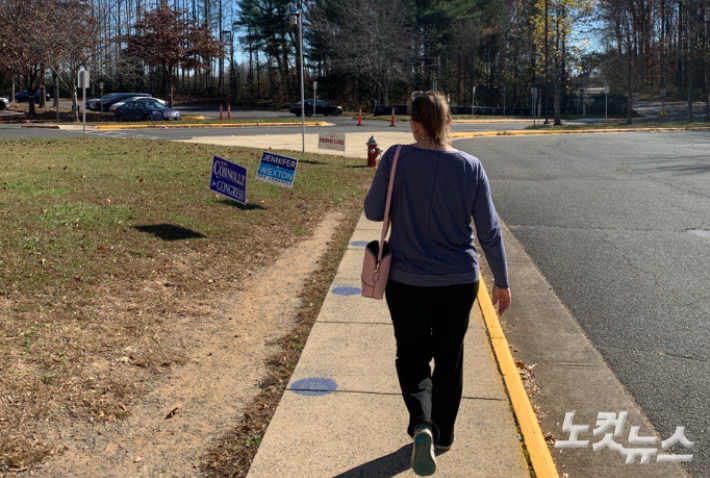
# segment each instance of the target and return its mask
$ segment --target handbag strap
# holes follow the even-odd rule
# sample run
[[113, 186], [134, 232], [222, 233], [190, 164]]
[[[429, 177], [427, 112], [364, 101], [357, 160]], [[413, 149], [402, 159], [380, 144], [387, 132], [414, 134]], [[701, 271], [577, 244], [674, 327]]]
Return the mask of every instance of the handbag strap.
[[385, 214], [382, 229], [380, 244], [377, 261], [378, 265], [381, 261], [384, 247], [384, 242], [391, 222], [390, 217], [391, 200], [392, 196], [395, 176], [395, 174], [402, 145], [398, 145], [394, 157], [390, 174], [387, 196], [385, 210]]

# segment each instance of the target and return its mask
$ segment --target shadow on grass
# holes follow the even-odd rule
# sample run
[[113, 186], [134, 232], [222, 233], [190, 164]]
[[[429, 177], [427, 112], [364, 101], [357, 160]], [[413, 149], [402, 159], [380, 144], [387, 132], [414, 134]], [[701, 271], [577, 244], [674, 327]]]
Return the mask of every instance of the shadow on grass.
[[153, 225], [133, 226], [133, 229], [143, 232], [151, 234], [165, 241], [169, 241], [206, 238], [206, 236], [200, 233], [187, 228], [170, 224], [159, 224]]
[[349, 168], [356, 169], [364, 169], [370, 167], [366, 164], [361, 164], [363, 165], [350, 165], [346, 166]]
[[229, 199], [223, 198], [225, 199], [217, 199], [213, 201], [214, 203], [234, 207], [243, 210], [264, 210], [267, 209], [258, 204], [250, 203], [243, 205], [235, 201]]
[[302, 163], [312, 165], [327, 165], [328, 163], [320, 161], [310, 160], [304, 159], [299, 160], [299, 162], [300, 163]]

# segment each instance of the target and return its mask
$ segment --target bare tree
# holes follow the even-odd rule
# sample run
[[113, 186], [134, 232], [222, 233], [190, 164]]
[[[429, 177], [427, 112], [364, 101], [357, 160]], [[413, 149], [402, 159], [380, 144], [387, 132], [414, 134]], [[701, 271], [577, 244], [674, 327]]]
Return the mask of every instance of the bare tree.
[[352, 75], [363, 78], [370, 82], [383, 104], [389, 104], [389, 93], [393, 84], [411, 81], [413, 69], [412, 30], [404, 0], [394, 0], [386, 2], [378, 0], [327, 0], [318, 8], [314, 8], [312, 14], [314, 18], [313, 26], [323, 34], [333, 53], [332, 61], [334, 66]]
[[140, 34], [122, 38], [126, 43], [125, 56], [143, 60], [147, 65], [161, 69], [169, 90], [169, 100], [171, 108], [174, 102], [175, 79], [179, 68], [190, 70], [195, 70], [209, 64], [209, 58], [220, 58], [225, 54], [222, 43], [214, 39], [208, 25], [185, 17], [180, 11], [170, 7], [166, 1], [162, 1], [159, 6], [143, 15], [141, 22], [135, 24]]
[[0, 5], [0, 17], [3, 23], [0, 32], [0, 56], [1, 60], [0, 67], [7, 76], [14, 77], [18, 76], [22, 78], [24, 88], [28, 94], [30, 116], [35, 117], [34, 91], [39, 87], [47, 66], [47, 58], [56, 55], [56, 46], [51, 40], [56, 27], [52, 17], [59, 6], [59, 0], [1, 0]]
[[101, 24], [100, 18], [92, 13], [91, 5], [81, 0], [64, 0], [57, 6], [55, 22], [58, 27], [54, 29], [52, 41], [55, 47], [50, 57], [49, 53], [45, 63], [56, 72], [65, 71], [69, 75], [57, 75], [58, 79], [71, 91], [72, 107], [72, 118], [78, 122], [77, 77], [81, 66], [88, 67], [90, 57], [98, 52], [96, 48]]

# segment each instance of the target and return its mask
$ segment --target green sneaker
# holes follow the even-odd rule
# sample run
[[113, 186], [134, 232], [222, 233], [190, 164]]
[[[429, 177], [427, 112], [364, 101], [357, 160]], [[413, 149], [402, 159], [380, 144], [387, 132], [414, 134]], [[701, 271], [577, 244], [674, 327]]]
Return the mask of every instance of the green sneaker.
[[430, 428], [427, 427], [423, 428], [418, 428], [415, 432], [413, 440], [413, 449], [411, 463], [412, 468], [415, 474], [419, 476], [430, 476], [434, 474], [436, 470], [436, 461], [433, 448], [433, 435]]

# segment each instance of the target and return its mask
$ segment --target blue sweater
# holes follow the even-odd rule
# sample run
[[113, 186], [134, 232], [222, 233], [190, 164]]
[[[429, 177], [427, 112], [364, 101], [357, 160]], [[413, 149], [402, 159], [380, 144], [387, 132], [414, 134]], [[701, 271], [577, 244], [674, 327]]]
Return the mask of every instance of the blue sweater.
[[[503, 289], [508, 287], [507, 265], [499, 221], [492, 199], [488, 179], [479, 160], [473, 156], [461, 151], [439, 151], [422, 149], [412, 145], [404, 145], [401, 150], [395, 177], [391, 210], [392, 224], [389, 242], [393, 255], [390, 278], [404, 284], [426, 287], [451, 285], [477, 281], [479, 277], [479, 263], [473, 236], [472, 216], [478, 238], [494, 277], [495, 284]], [[366, 218], [373, 221], [383, 221], [389, 178], [396, 147], [392, 146], [383, 156], [364, 204]]]

